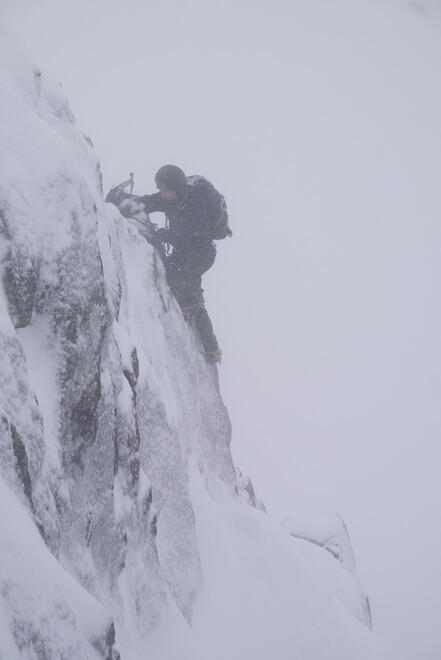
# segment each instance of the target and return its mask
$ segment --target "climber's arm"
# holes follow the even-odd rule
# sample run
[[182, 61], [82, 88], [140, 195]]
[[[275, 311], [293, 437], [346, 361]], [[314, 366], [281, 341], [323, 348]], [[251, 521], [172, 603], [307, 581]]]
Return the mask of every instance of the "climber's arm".
[[176, 194], [172, 191], [162, 191], [154, 194], [141, 196], [139, 199], [145, 206], [147, 212], [149, 213], [158, 211], [159, 212], [169, 213], [174, 207], [176, 203]]

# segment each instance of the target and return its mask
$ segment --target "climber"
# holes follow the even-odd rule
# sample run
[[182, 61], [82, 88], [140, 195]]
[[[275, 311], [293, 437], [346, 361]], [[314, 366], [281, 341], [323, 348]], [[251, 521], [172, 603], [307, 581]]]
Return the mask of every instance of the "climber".
[[228, 218], [225, 201], [210, 182], [201, 176], [187, 177], [179, 167], [172, 165], [164, 165], [159, 170], [154, 178], [159, 192], [138, 198], [144, 205], [147, 213], [158, 211], [164, 212], [166, 216], [166, 227], [157, 229], [156, 236], [168, 246], [172, 246], [172, 252], [165, 257], [165, 265], [168, 283], [182, 310], [186, 320], [193, 321], [200, 337], [208, 362], [220, 362], [222, 354], [212, 328], [212, 324], [205, 308], [201, 281], [202, 275], [213, 265], [216, 255], [216, 248], [213, 241], [233, 235], [228, 225]]

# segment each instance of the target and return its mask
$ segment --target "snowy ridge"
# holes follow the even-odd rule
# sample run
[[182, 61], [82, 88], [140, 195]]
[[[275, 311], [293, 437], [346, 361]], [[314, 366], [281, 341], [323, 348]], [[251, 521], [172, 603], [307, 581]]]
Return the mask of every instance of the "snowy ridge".
[[9, 660], [29, 658], [184, 659], [263, 659], [382, 658], [370, 632], [340, 593], [345, 571], [325, 549], [313, 547], [333, 563], [331, 568], [320, 567], [333, 580], [326, 580], [305, 557], [302, 544], [264, 514], [249, 480], [235, 470], [230, 451], [231, 425], [219, 392], [216, 368], [206, 365], [192, 329], [186, 324], [166, 284], [162, 263], [153, 248], [111, 207], [104, 205], [99, 165], [89, 139], [78, 130], [63, 91], [25, 59], [8, 35], [2, 33], [0, 83], [1, 104], [0, 129], [0, 246], [1, 268], [0, 307], [0, 530], [0, 657]]
[[306, 558], [312, 565], [316, 573], [330, 589], [354, 614], [364, 624], [372, 630], [372, 619], [369, 599], [364, 593], [357, 578], [354, 555], [349, 535], [344, 521], [338, 514], [328, 513], [315, 514], [310, 513], [307, 518], [291, 517], [284, 521], [283, 528], [287, 530], [291, 536], [302, 541], [302, 549]]

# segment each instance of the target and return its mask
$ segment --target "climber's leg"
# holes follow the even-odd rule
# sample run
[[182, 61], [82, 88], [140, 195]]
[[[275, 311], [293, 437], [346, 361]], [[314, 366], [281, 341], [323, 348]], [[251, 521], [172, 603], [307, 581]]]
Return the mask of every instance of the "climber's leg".
[[208, 314], [204, 306], [200, 305], [193, 315], [193, 322], [196, 328], [208, 359], [212, 361], [219, 361], [221, 355], [218, 342], [213, 330], [212, 324]]

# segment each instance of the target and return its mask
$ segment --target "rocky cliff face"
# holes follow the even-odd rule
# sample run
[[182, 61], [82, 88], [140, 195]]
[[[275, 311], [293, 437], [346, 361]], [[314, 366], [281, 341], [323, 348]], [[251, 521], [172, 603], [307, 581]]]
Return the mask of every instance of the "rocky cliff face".
[[[327, 588], [310, 576], [293, 539], [262, 514], [250, 482], [234, 469], [230, 451], [231, 425], [219, 392], [216, 368], [206, 364], [192, 328], [186, 324], [166, 284], [162, 263], [153, 248], [112, 207], [104, 205], [99, 165], [90, 140], [79, 132], [62, 89], [24, 59], [7, 35], [2, 34], [1, 49], [6, 68], [1, 70], [0, 163], [0, 477], [0, 658], [137, 658], [143, 653], [159, 658], [292, 657], [285, 633], [299, 627], [295, 635], [302, 659], [323, 657], [311, 630], [304, 632], [305, 618], [313, 625], [313, 606], [295, 610], [300, 593], [326, 608]], [[373, 643], [367, 631], [338, 600], [324, 616], [324, 630], [340, 657], [371, 658]], [[353, 625], [347, 635], [336, 624], [346, 619]], [[348, 644], [357, 649], [358, 655], [340, 655]], [[277, 572], [262, 582], [268, 564]], [[261, 589], [256, 607], [255, 588]]]

